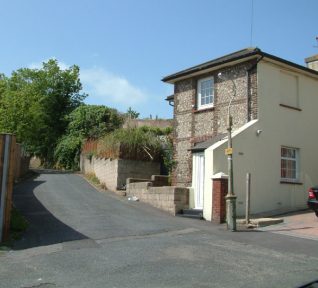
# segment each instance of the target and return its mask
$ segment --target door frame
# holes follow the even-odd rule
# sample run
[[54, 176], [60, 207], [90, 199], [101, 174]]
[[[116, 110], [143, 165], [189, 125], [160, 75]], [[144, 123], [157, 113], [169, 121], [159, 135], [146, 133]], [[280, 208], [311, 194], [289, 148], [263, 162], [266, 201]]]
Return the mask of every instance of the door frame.
[[192, 158], [193, 161], [192, 186], [194, 190], [194, 204], [195, 208], [193, 209], [203, 209], [204, 197], [204, 187], [205, 161], [205, 157], [204, 152], [200, 152], [196, 153], [193, 153]]

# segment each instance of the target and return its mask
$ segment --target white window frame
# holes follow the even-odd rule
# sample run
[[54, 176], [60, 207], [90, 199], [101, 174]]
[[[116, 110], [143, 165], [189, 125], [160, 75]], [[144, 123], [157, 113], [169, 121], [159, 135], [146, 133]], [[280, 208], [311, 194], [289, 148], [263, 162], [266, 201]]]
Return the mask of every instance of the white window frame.
[[[214, 77], [208, 77], [200, 79], [199, 78], [197, 85], [197, 109], [203, 109], [210, 108], [214, 106]], [[207, 104], [201, 104], [201, 86], [203, 82], [208, 81], [208, 80], [212, 80], [212, 95], [211, 93], [212, 98], [212, 102]]]
[[[281, 176], [281, 181], [294, 182], [298, 182], [299, 180], [299, 148], [285, 146], [281, 146], [281, 153], [280, 151], [281, 157], [281, 166], [280, 170]], [[282, 173], [283, 167], [282, 163], [283, 159], [285, 161], [291, 161], [295, 162], [295, 177], [283, 177]], [[285, 156], [282, 155], [282, 148], [287, 149], [294, 151], [295, 153], [294, 152], [295, 157], [291, 157]], [[285, 169], [287, 168], [286, 166]], [[288, 175], [288, 170], [287, 173]]]

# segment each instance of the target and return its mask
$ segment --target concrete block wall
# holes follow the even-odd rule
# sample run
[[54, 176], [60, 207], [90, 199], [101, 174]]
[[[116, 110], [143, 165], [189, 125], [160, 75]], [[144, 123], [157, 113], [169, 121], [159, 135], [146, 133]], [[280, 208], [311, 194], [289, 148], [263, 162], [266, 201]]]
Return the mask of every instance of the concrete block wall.
[[118, 177], [117, 184], [119, 188], [124, 186], [126, 183], [126, 179], [129, 178], [139, 178], [150, 179], [152, 175], [156, 175], [160, 174], [160, 162], [142, 161], [119, 159], [118, 162]]
[[95, 173], [94, 172], [93, 158], [89, 158], [85, 155], [81, 154], [80, 159], [80, 169], [83, 174]]
[[149, 179], [154, 174], [160, 174], [160, 163], [156, 162], [142, 161], [129, 160], [121, 159], [114, 159], [108, 158], [108, 159], [92, 157], [89, 160], [85, 155], [81, 155], [80, 162], [80, 166], [81, 172], [85, 174], [94, 173], [101, 183], [102, 183], [109, 189], [113, 191], [120, 189], [126, 184], [126, 178], [136, 178]]
[[94, 167], [93, 165], [94, 172], [97, 178], [99, 179], [100, 183], [104, 184], [107, 188], [114, 191], [118, 189], [119, 188], [118, 184], [118, 180], [120, 172], [119, 170], [118, 159], [109, 159], [97, 158], [93, 157], [91, 161], [94, 161]]
[[185, 209], [189, 208], [189, 188], [171, 186], [157, 187], [153, 187], [151, 182], [135, 182], [127, 185], [126, 189], [127, 195], [131, 196], [135, 196], [141, 201], [149, 204], [155, 207], [165, 211], [173, 215], [175, 215]]

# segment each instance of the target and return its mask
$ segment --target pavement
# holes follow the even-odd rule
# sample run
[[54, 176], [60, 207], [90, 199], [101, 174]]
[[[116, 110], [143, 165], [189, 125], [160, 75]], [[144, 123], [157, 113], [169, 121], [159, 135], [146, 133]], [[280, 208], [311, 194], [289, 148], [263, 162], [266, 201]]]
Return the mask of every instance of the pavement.
[[300, 211], [279, 216], [282, 220], [283, 218], [283, 222], [276, 225], [274, 225], [258, 228], [259, 231], [264, 231], [269, 232], [301, 238], [314, 240], [318, 240], [318, 219], [313, 211], [309, 210], [303, 210], [305, 211]]
[[[144, 203], [129, 201], [110, 192], [99, 192], [81, 177], [73, 174], [45, 171], [35, 178], [18, 184], [14, 190], [14, 203], [29, 221], [30, 225], [23, 238], [15, 243], [11, 251], [0, 252], [0, 288], [63, 287], [71, 288], [138, 287], [206, 287], [297, 287], [318, 278], [318, 259], [317, 238], [308, 239], [283, 234], [276, 230], [247, 229], [236, 232], [228, 232], [223, 225], [217, 225], [209, 222], [172, 216]], [[278, 225], [266, 227], [274, 229]]]

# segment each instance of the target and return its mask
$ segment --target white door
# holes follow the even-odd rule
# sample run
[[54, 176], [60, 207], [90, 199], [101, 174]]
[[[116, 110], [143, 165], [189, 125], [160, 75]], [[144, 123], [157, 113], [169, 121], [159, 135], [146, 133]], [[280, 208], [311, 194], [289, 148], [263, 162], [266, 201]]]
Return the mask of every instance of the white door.
[[193, 155], [193, 180], [195, 204], [195, 209], [203, 209], [203, 202], [204, 182], [204, 153], [196, 153], [194, 154]]

